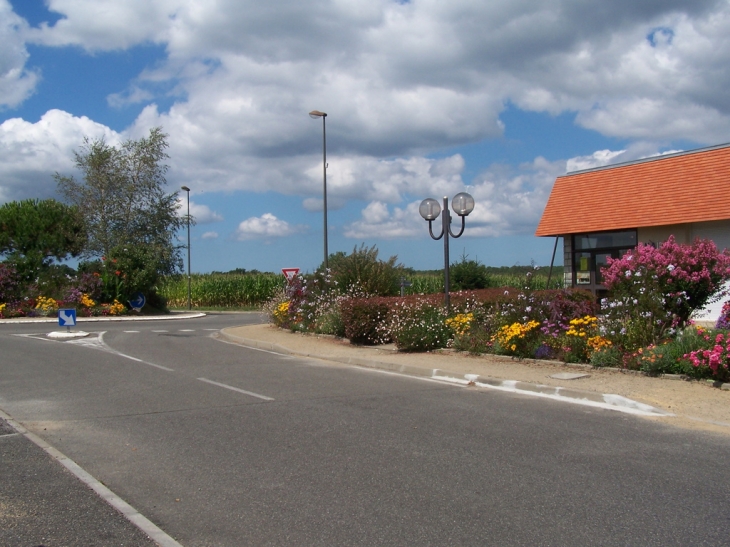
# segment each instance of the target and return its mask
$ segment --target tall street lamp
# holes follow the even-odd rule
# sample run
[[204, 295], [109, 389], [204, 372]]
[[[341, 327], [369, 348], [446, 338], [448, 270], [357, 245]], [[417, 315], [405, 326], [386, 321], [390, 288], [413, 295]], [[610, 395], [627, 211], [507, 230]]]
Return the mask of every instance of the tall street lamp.
[[312, 110], [309, 114], [312, 119], [322, 118], [323, 124], [323, 198], [324, 220], [324, 264], [325, 270], [328, 269], [328, 238], [327, 215], [327, 181], [326, 172], [327, 168], [326, 153], [326, 126], [325, 121], [327, 114], [317, 110]]
[[188, 309], [191, 310], [191, 269], [190, 258], [191, 254], [190, 239], [190, 200], [189, 198], [190, 188], [186, 186], [182, 186], [181, 189], [187, 192], [187, 197], [187, 258], [188, 280]]
[[[465, 226], [465, 218], [473, 211], [475, 203], [473, 198], [470, 194], [461, 192], [452, 198], [452, 207], [455, 213], [461, 217], [461, 228], [457, 235], [451, 231], [451, 217], [448, 206], [448, 197], [443, 197], [443, 212], [439, 203], [435, 199], [429, 198], [422, 201], [419, 208], [419, 213], [429, 224], [429, 233], [433, 240], [438, 240], [444, 237], [444, 306], [448, 315], [450, 305], [449, 284], [449, 236], [457, 238], [463, 234]], [[441, 233], [437, 236], [434, 235], [432, 228], [432, 223], [440, 214], [442, 221]]]

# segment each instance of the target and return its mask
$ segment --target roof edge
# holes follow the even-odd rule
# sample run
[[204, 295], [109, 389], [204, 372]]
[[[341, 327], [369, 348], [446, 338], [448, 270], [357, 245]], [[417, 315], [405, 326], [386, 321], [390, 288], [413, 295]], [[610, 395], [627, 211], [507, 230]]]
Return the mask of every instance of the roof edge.
[[720, 144], [702, 148], [649, 157], [618, 163], [567, 172], [559, 177], [557, 178], [574, 175], [621, 167], [672, 158], [687, 155], [715, 150], [730, 147], [730, 142], [728, 143]]

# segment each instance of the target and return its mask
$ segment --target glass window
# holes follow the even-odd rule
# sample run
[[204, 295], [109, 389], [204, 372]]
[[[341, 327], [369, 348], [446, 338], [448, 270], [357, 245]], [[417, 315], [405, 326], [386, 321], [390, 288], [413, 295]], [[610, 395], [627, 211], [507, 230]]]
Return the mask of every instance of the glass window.
[[626, 248], [634, 248], [637, 244], [637, 234], [636, 230], [626, 230], [628, 231], [603, 232], [574, 235], [575, 250], [600, 249], [621, 247]]

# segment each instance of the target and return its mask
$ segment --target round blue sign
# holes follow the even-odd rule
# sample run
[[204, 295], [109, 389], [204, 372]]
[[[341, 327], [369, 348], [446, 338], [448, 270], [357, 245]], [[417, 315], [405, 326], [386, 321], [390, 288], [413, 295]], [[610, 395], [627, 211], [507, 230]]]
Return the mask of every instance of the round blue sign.
[[140, 292], [135, 293], [129, 301], [129, 303], [133, 309], [137, 310], [141, 310], [144, 306], [146, 302], [144, 295]]

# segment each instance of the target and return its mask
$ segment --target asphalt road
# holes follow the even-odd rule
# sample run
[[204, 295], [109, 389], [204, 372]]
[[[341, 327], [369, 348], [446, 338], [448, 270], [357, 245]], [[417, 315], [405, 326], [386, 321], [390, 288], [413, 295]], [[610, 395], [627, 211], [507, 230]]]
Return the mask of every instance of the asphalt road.
[[215, 339], [217, 329], [259, 320], [255, 315], [215, 315], [196, 320], [79, 324], [93, 336], [72, 342], [49, 341], [44, 336], [54, 325], [0, 325], [0, 409], [68, 456], [184, 546], [305, 545], [400, 545], [561, 546], [626, 545], [657, 546], [728, 545], [730, 511], [727, 439], [668, 427], [624, 414], [492, 391], [486, 391], [243, 348]]

